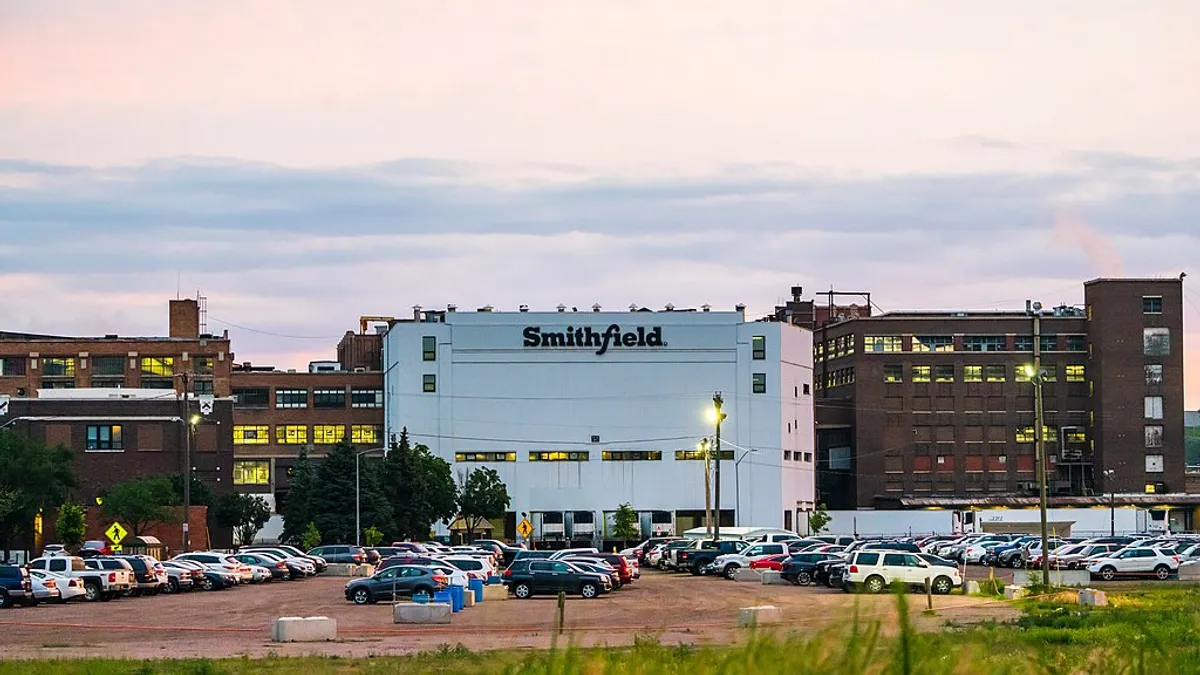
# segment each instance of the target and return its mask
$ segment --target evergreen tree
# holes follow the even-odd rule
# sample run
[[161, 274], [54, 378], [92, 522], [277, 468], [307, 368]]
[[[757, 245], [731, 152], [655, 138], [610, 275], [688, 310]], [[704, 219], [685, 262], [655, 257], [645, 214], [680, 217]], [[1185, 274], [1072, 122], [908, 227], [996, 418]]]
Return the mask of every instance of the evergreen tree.
[[344, 440], [332, 446], [316, 469], [314, 485], [309, 496], [310, 519], [321, 533], [323, 541], [328, 544], [351, 543], [355, 542], [355, 449]]
[[289, 489], [283, 511], [284, 525], [281, 536], [281, 542], [299, 544], [311, 520], [309, 505], [309, 500], [313, 485], [315, 470], [307, 455], [306, 451], [302, 449], [292, 470]]
[[449, 462], [434, 456], [425, 445], [411, 446], [406, 428], [401, 431], [399, 440], [392, 443], [384, 465], [382, 494], [394, 509], [395, 523], [395, 538], [422, 540], [427, 538], [434, 523], [450, 519], [457, 513], [457, 490]]

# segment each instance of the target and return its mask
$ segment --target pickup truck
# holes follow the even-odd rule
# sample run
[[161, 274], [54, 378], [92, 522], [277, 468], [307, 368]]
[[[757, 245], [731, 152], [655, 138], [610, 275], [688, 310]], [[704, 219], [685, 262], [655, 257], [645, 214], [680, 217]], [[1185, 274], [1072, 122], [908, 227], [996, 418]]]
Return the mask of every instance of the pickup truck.
[[79, 579], [85, 589], [84, 600], [91, 602], [98, 601], [107, 601], [120, 596], [132, 588], [132, 574], [127, 565], [118, 560], [112, 570], [101, 564], [102, 558], [85, 559], [77, 556], [55, 556], [35, 559], [28, 564], [29, 569], [39, 569], [63, 576]]
[[705, 567], [714, 562], [718, 556], [740, 553], [750, 545], [745, 542], [738, 540], [724, 540], [718, 541], [706, 540], [700, 542], [692, 548], [679, 550], [677, 554], [677, 570], [688, 570], [694, 575], [698, 576], [702, 574]]
[[707, 574], [721, 574], [726, 578], [732, 580], [740, 568], [749, 568], [751, 563], [760, 558], [784, 554], [788, 552], [787, 542], [759, 542], [746, 547], [736, 552], [727, 553], [717, 556], [703, 571]]

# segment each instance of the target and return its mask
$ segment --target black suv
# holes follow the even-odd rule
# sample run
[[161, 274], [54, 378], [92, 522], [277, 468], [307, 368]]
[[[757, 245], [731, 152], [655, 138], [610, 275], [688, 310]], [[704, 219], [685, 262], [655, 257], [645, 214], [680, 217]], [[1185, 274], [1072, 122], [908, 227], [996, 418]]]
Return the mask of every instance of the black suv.
[[502, 581], [513, 595], [520, 599], [529, 598], [536, 594], [556, 594], [560, 591], [572, 594], [578, 594], [587, 599], [598, 597], [612, 586], [607, 582], [606, 576], [596, 573], [584, 572], [566, 562], [555, 560], [541, 560], [517, 559], [504, 572]]
[[28, 571], [22, 567], [14, 565], [0, 565], [0, 608], [8, 607], [14, 604], [29, 605], [34, 603], [34, 596]]

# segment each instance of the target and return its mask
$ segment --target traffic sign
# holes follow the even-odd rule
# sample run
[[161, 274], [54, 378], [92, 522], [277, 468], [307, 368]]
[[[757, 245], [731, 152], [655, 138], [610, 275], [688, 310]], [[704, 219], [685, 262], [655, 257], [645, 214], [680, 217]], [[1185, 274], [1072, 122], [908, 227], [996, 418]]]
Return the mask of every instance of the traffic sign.
[[532, 533], [533, 529], [531, 522], [527, 519], [523, 519], [517, 526], [517, 533], [523, 538], [528, 539]]
[[110, 547], [110, 550], [114, 553], [118, 553], [122, 552], [123, 548], [120, 544], [115, 544]]
[[123, 526], [118, 522], [114, 522], [105, 532], [106, 536], [112, 541], [114, 545], [119, 545], [126, 536], [127, 532]]

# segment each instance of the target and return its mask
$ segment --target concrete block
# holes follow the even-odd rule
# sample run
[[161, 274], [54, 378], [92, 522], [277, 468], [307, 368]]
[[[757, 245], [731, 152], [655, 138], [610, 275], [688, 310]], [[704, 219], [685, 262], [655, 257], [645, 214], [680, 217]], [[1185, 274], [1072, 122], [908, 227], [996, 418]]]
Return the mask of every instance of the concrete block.
[[469, 608], [474, 607], [476, 603], [475, 598], [475, 593], [468, 591], [464, 593], [464, 608]]
[[1100, 607], [1108, 606], [1106, 592], [1093, 589], [1084, 589], [1078, 592], [1078, 603], [1083, 606]]
[[733, 579], [736, 582], [762, 583], [762, 577], [757, 571], [747, 568], [737, 569]]
[[785, 581], [782, 577], [781, 572], [770, 570], [764, 570], [761, 575], [761, 583], [765, 585], [790, 585], [790, 582]]
[[966, 581], [966, 592], [968, 595], [977, 594], [981, 594], [981, 589], [980, 585], [978, 581]]
[[1028, 596], [1028, 589], [1023, 586], [1017, 585], [1007, 585], [1004, 589], [1004, 598], [1007, 600], [1015, 600]]
[[488, 585], [484, 587], [484, 601], [498, 601], [507, 600], [509, 596], [507, 585]]
[[395, 624], [451, 624], [452, 606], [446, 603], [406, 603], [402, 602], [393, 605], [393, 619]]
[[[1049, 574], [1050, 584], [1057, 587], [1084, 587], [1091, 583], [1091, 574], [1086, 570], [1060, 570], [1052, 569]], [[1039, 585], [1042, 581], [1042, 571], [1038, 569], [1014, 570], [1013, 584], [1022, 586]]]
[[1178, 577], [1180, 581], [1200, 582], [1200, 562], [1190, 561], [1181, 565], [1178, 572]]
[[281, 617], [276, 619], [272, 626], [272, 642], [313, 642], [336, 641], [337, 637], [337, 620], [326, 617]]
[[755, 627], [763, 625], [777, 624], [782, 622], [782, 613], [780, 609], [774, 606], [754, 606], [756, 607], [739, 608], [738, 623], [738, 627]]

